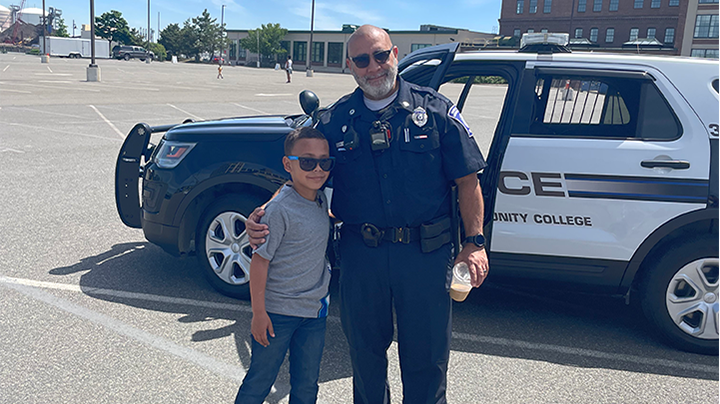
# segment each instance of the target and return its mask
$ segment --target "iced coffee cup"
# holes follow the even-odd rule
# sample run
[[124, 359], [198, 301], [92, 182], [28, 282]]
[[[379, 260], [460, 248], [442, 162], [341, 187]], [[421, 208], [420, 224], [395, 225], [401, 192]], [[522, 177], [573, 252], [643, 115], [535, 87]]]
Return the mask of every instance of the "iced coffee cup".
[[457, 302], [461, 302], [465, 300], [472, 288], [470, 275], [468, 265], [464, 262], [460, 262], [453, 267], [453, 276], [450, 289], [450, 297]]

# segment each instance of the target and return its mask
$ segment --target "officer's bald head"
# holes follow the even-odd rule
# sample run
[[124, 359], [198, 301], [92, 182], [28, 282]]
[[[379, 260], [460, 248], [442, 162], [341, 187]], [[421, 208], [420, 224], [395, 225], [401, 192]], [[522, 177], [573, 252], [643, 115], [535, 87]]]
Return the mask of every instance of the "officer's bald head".
[[386, 31], [378, 27], [367, 24], [360, 27], [352, 34], [348, 40], [348, 54], [352, 57], [354, 56], [353, 51], [353, 45], [362, 42], [368, 42], [386, 45], [386, 49], [392, 46], [391, 39]]

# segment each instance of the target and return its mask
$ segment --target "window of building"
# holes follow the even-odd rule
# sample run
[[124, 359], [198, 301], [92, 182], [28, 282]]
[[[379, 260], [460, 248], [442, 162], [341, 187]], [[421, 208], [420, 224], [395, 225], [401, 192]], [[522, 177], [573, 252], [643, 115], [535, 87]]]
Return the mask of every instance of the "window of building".
[[588, 76], [571, 76], [559, 75], [541, 75], [536, 82], [536, 91], [537, 97], [532, 114], [531, 134], [580, 138], [599, 138], [622, 139], [626, 138], [664, 140], [676, 139], [682, 132], [682, 128], [674, 113], [652, 81], [596, 75]]
[[691, 52], [691, 57], [710, 58], [714, 59], [718, 59], [720, 50], [716, 49], [692, 49]]
[[532, 14], [533, 14], [537, 12], [537, 0], [530, 0], [529, 3], [529, 13]]
[[307, 42], [301, 41], [295, 41], [293, 44], [293, 53], [292, 58], [294, 62], [305, 62], [307, 59]]
[[665, 32], [664, 43], [667, 44], [673, 44], [674, 40], [675, 28], [666, 28]]
[[238, 58], [239, 60], [243, 60], [246, 59], [247, 55], [247, 50], [242, 48], [243, 47], [238, 46]]
[[695, 38], [718, 38], [718, 15], [697, 15], [696, 20], [694, 35]]
[[699, 3], [702, 4], [714, 3], [718, 3], [718, 0], [699, 0]]
[[578, 3], [578, 7], [577, 11], [580, 12], [585, 12], [586, 10], [586, 6], [587, 0], [579, 0]]
[[605, 41], [606, 43], [610, 43], [614, 42], [614, 33], [615, 29], [613, 28], [607, 28], [606, 32]]
[[661, 0], [651, 0], [651, 8], [660, 8], [661, 4]]
[[328, 66], [342, 66], [343, 58], [343, 42], [329, 42], [328, 45]]
[[648, 28], [647, 30], [647, 34], [646, 38], [650, 39], [654, 39], [656, 35], [656, 28]]
[[679, 6], [680, 0], [669, 0], [668, 6], [672, 7], [676, 7]]
[[644, 0], [634, 0], [634, 8], [637, 9], [642, 9], [643, 7]]
[[637, 39], [638, 38], [639, 30], [638, 28], [631, 28], [630, 32], [629, 41], [633, 41]]
[[233, 41], [230, 45], [229, 48], [229, 59], [232, 60], [236, 60], [237, 58], [237, 50], [238, 44]]
[[591, 42], [597, 42], [598, 36], [598, 28], [591, 28], [590, 32], [590, 36], [589, 38]]
[[619, 0], [610, 0], [609, 9], [609, 11], [618, 11], [619, 5]]
[[583, 36], [583, 29], [581, 28], [576, 28], [575, 31], [575, 38], [582, 38]]
[[527, 30], [527, 33], [533, 33], [535, 32], [534, 29], [530, 28]]
[[516, 5], [516, 14], [522, 14], [523, 12], [524, 4], [524, 0], [517, 0]]
[[520, 37], [521, 35], [521, 30], [519, 28], [515, 28], [517, 29], [514, 29], [513, 33], [513, 37]]
[[548, 33], [548, 29], [547, 28], [543, 28], [542, 30], [541, 28], [541, 33]]
[[544, 0], [544, 4], [543, 13], [551, 13], [552, 4], [552, 0]]
[[[411, 44], [411, 52], [413, 52], [419, 49], [420, 49], [432, 46], [432, 44]], [[516, 29], [517, 32], [518, 30], [518, 35], [515, 36], [520, 36], [519, 33], [519, 29]]]
[[325, 43], [323, 42], [313, 42], [312, 57], [312, 63], [321, 65], [324, 64], [324, 57]]
[[598, 12], [602, 11], [602, 0], [594, 0], [593, 3], [593, 10], [594, 12]]

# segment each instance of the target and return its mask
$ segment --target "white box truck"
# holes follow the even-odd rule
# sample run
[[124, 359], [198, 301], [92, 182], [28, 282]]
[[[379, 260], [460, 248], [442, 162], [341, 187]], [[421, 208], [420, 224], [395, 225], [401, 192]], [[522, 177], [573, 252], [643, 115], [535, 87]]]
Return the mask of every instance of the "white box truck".
[[[47, 48], [47, 52], [44, 50], [42, 36], [39, 41], [41, 54], [49, 54], [50, 56], [76, 58], [91, 58], [91, 46], [90, 39], [78, 38], [46, 37]], [[110, 58], [109, 45], [109, 41], [102, 39], [95, 39], [95, 58]]]

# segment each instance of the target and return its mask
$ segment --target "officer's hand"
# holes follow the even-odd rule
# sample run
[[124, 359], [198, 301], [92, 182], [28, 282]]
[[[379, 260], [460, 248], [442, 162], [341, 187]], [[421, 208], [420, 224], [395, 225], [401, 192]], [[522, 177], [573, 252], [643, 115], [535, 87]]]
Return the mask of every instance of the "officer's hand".
[[456, 264], [462, 261], [464, 261], [468, 266], [471, 277], [471, 283], [473, 287], [478, 287], [483, 283], [489, 272], [489, 267], [487, 255], [485, 248], [481, 248], [473, 244], [469, 243], [462, 247], [463, 248], [455, 261]]
[[254, 249], [256, 249], [266, 241], [264, 237], [269, 234], [268, 225], [259, 223], [260, 219], [265, 213], [264, 209], [258, 206], [251, 214], [248, 218], [245, 224], [250, 246]]
[[265, 311], [261, 313], [254, 313], [252, 318], [251, 327], [251, 332], [255, 340], [260, 344], [265, 347], [269, 346], [269, 341], [267, 335], [274, 338], [275, 336], [271, 320]]

